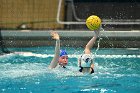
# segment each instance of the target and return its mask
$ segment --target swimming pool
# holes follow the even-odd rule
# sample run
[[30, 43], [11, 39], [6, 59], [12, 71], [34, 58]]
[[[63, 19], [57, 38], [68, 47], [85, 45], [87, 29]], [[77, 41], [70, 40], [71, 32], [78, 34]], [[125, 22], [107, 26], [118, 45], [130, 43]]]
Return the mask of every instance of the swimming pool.
[[[140, 89], [140, 69], [139, 71], [140, 65], [140, 49], [132, 48], [127, 49], [117, 48], [116, 49], [112, 48], [102, 48], [97, 51], [95, 57], [95, 73], [91, 75], [85, 75], [78, 72], [76, 71], [78, 70], [77, 63], [77, 59], [82, 52], [83, 48], [64, 47], [67, 51], [69, 55], [69, 59], [68, 69], [70, 70], [59, 69], [55, 69], [51, 70], [47, 68], [53, 56], [54, 51], [54, 47], [35, 47], [33, 48], [12, 48], [9, 50], [16, 51], [23, 51], [23, 53], [21, 54], [12, 54], [4, 55], [0, 56], [0, 93], [139, 93]], [[94, 52], [96, 49], [93, 48], [92, 52]], [[30, 53], [25, 53], [28, 52]]]

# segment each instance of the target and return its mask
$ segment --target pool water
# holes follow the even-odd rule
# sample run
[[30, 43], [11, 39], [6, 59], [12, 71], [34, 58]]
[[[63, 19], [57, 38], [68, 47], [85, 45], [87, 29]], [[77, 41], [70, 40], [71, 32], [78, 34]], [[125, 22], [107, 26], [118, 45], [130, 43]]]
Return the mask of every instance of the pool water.
[[[0, 58], [0, 93], [139, 93], [140, 89], [140, 49], [125, 49], [115, 48], [117, 49], [111, 48], [113, 49], [105, 48], [101, 48], [97, 51], [95, 56], [94, 57], [95, 69], [95, 73], [90, 75], [86, 74], [83, 74], [77, 71], [79, 69], [77, 66], [77, 59], [83, 51], [83, 48], [63, 47], [63, 49], [66, 49], [69, 55], [69, 63], [67, 67], [67, 69], [49, 69], [48, 66], [50, 62], [52, 59], [54, 51], [54, 47], [36, 47], [32, 48], [12, 48], [9, 50], [16, 51], [22, 51], [22, 53], [20, 54], [15, 54], [13, 53], [5, 55], [1, 55]], [[92, 53], [93, 51], [93, 54], [96, 49], [93, 48]]]

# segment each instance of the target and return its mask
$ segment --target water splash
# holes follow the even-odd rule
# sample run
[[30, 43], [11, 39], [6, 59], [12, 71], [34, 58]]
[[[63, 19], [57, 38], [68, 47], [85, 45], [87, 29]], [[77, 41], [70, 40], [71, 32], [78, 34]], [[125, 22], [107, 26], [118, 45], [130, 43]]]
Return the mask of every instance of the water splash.
[[96, 49], [94, 54], [97, 55], [96, 51], [97, 52], [99, 50], [100, 46], [100, 42], [102, 39], [103, 38], [99, 38], [98, 42], [97, 40], [98, 44], [97, 49]]
[[5, 64], [6, 63], [1, 63], [0, 66], [0, 72], [1, 76], [0, 79], [7, 78], [12, 78], [12, 79], [16, 78], [25, 77], [29, 77], [36, 76], [40, 74], [49, 73], [48, 68], [47, 69], [48, 65], [47, 64], [41, 63], [30, 63], [16, 64], [7, 63]]
[[[8, 59], [12, 58], [10, 59], [15, 58], [13, 57], [19, 55], [19, 57], [34, 57], [41, 58], [45, 58], [45, 59], [50, 57], [54, 57], [54, 55], [52, 54], [45, 54], [31, 53], [23, 52], [19, 54], [11, 54], [3, 56], [0, 57], [1, 60], [6, 58], [10, 58]], [[114, 54], [96, 54], [96, 57], [99, 58], [140, 58], [140, 55], [130, 54], [132, 55], [124, 54], [116, 54], [118, 55]], [[68, 54], [69, 58], [77, 58], [82, 54], [69, 54], [69, 56]], [[96, 53], [99, 49], [99, 44], [98, 42], [98, 46], [96, 50], [95, 49]]]
[[[99, 40], [97, 41], [98, 43], [97, 49], [96, 49], [94, 54], [97, 55], [96, 51], [97, 52], [99, 50], [100, 46], [100, 41], [102, 40], [101, 36], [99, 36]], [[104, 30], [101, 26], [99, 30], [101, 31], [105, 31]]]

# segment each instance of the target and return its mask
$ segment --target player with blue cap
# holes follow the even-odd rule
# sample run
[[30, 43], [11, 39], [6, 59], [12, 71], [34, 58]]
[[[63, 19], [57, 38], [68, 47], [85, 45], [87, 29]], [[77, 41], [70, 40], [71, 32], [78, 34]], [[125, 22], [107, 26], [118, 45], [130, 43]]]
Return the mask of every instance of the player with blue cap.
[[[83, 73], [90, 73], [90, 74], [94, 73], [94, 67], [93, 60], [92, 56], [91, 49], [93, 46], [95, 42], [98, 35], [99, 35], [99, 31], [93, 31], [95, 32], [95, 36], [93, 36], [89, 42], [87, 44], [85, 48], [84, 52], [80, 58], [79, 57], [78, 64], [80, 68], [79, 71]], [[49, 66], [51, 68], [56, 68], [57, 66], [59, 67], [66, 68], [66, 66], [68, 62], [68, 56], [66, 50], [60, 50], [60, 38], [57, 32], [51, 32], [52, 38], [56, 40], [56, 44], [54, 57], [53, 58]]]
[[66, 50], [62, 50], [64, 49], [60, 50], [60, 38], [57, 32], [51, 32], [52, 38], [56, 40], [56, 44], [54, 57], [53, 58], [49, 66], [50, 68], [54, 68], [58, 66], [59, 67], [67, 68], [65, 66], [67, 65], [68, 61], [68, 56]]
[[66, 50], [60, 50], [60, 56], [58, 62], [61, 67], [66, 68], [65, 66], [66, 66], [68, 62], [68, 58]]

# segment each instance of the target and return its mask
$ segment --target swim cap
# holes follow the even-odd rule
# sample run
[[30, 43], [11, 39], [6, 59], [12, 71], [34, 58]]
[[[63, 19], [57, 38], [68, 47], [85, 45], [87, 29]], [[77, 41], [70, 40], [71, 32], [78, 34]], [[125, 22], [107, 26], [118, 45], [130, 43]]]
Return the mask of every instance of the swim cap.
[[66, 50], [60, 50], [60, 57], [66, 55], [67, 55], [67, 54]]
[[83, 54], [81, 57], [81, 67], [90, 67], [93, 60], [91, 54]]

